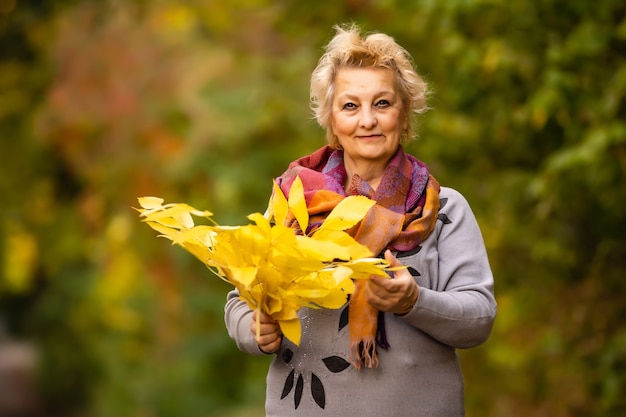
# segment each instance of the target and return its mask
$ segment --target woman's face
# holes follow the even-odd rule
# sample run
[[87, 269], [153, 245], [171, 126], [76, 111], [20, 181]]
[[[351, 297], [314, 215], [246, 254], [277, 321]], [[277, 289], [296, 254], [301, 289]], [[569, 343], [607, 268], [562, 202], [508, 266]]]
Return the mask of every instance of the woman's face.
[[346, 67], [339, 70], [335, 79], [335, 88], [330, 119], [332, 132], [337, 136], [339, 143], [344, 151], [344, 157], [348, 158], [355, 164], [364, 163], [368, 164], [379, 163], [384, 167], [397, 150], [402, 134], [407, 126], [407, 119], [400, 96], [396, 90], [395, 75], [392, 70], [379, 68], [360, 68]]

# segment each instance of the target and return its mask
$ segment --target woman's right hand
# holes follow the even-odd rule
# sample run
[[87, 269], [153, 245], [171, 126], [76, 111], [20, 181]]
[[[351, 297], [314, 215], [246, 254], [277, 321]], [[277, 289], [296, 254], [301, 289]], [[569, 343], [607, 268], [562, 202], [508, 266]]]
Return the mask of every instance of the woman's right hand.
[[[275, 353], [279, 348], [282, 341], [282, 333], [277, 322], [268, 315], [258, 310], [255, 310], [252, 315], [251, 330], [257, 344], [262, 352], [270, 354], [271, 353]], [[257, 336], [257, 316], [258, 314], [259, 332]]]

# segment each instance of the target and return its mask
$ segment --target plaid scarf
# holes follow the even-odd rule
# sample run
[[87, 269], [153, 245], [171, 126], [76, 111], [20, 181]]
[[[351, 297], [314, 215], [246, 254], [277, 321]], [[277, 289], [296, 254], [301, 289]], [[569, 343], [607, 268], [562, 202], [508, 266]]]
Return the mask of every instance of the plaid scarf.
[[[376, 190], [356, 174], [351, 178], [347, 193], [344, 188], [348, 176], [343, 161], [343, 151], [325, 146], [310, 155], [301, 158], [291, 163], [286, 172], [276, 180], [286, 196], [297, 175], [302, 181], [310, 220], [308, 234], [320, 225], [331, 210], [347, 195], [363, 195], [378, 202], [368, 212], [361, 222], [348, 232], [359, 242], [367, 246], [375, 255], [382, 254], [384, 250], [409, 251], [415, 248], [428, 237], [434, 228], [437, 218], [439, 206], [439, 185], [425, 164], [408, 154], [400, 147], [387, 165], [380, 183]], [[377, 367], [376, 340], [377, 330], [384, 330], [384, 324], [379, 327], [379, 312], [366, 302], [364, 289], [365, 281], [356, 280], [356, 290], [349, 299], [349, 320], [351, 360], [356, 369]], [[386, 348], [386, 340], [379, 340], [379, 346]]]

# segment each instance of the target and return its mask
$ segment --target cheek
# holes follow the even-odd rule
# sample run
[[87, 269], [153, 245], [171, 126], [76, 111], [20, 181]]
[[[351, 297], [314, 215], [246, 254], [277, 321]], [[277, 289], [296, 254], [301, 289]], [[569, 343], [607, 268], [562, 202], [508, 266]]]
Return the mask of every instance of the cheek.
[[393, 131], [402, 133], [407, 128], [408, 124], [406, 117], [402, 115], [398, 115], [390, 118], [386, 120], [386, 126], [389, 131]]
[[347, 130], [347, 125], [346, 120], [345, 120], [340, 117], [331, 117], [330, 123], [332, 131], [335, 135], [337, 135]]

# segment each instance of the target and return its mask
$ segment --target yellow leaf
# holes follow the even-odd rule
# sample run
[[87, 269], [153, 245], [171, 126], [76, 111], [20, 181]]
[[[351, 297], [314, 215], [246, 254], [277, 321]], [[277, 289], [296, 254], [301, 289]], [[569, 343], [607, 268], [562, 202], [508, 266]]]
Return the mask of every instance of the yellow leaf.
[[176, 229], [174, 229], [170, 227], [164, 226], [158, 223], [147, 221], [146, 223], [154, 230], [160, 233], [159, 237], [165, 237], [171, 240], [174, 240], [174, 236], [175, 236], [180, 233], [180, 231]]
[[278, 184], [274, 180], [273, 185], [273, 193], [269, 205], [270, 219], [273, 215], [275, 225], [285, 226], [285, 224], [288, 211], [288, 202]]
[[152, 209], [161, 207], [164, 201], [164, 199], [156, 197], [148, 196], [144, 197], [141, 197], [137, 199], [141, 207], [145, 209]]
[[304, 194], [303, 185], [301, 179], [297, 175], [292, 185], [289, 192], [288, 205], [291, 212], [296, 219], [303, 233], [306, 233], [306, 229], [308, 226], [309, 217]]
[[266, 293], [266, 296], [263, 305], [261, 306], [265, 313], [269, 314], [271, 316], [276, 319], [283, 309], [283, 302], [284, 298], [279, 296], [278, 294]]
[[288, 287], [290, 283], [299, 281], [304, 276], [322, 269], [326, 267], [326, 264], [318, 260], [303, 258], [305, 257], [296, 258], [288, 256], [284, 256], [281, 252], [272, 256], [271, 261], [275, 268], [275, 274], [280, 274], [283, 281], [282, 287]]
[[249, 287], [254, 281], [256, 277], [257, 268], [253, 266], [247, 266], [241, 267], [232, 266], [228, 267], [223, 267], [228, 270], [230, 276], [228, 278], [234, 282], [238, 283], [245, 287]]
[[202, 225], [194, 224], [194, 217], [211, 217], [213, 213], [198, 210], [186, 204], [164, 204], [162, 199], [155, 197], [139, 198], [141, 217], [149, 226], [202, 261], [214, 273], [237, 288], [241, 297], [251, 309], [260, 309], [278, 321], [286, 337], [296, 343], [300, 342], [300, 324], [296, 313], [303, 306], [315, 308], [338, 308], [345, 304], [348, 295], [354, 292], [354, 279], [363, 279], [375, 275], [386, 275], [391, 268], [383, 259], [373, 258], [369, 250], [343, 231], [359, 222], [374, 202], [364, 197], [347, 197], [333, 211], [321, 229], [309, 237], [284, 224], [294, 217], [302, 230], [306, 230], [309, 220], [301, 179], [296, 177], [287, 200], [275, 182], [274, 191], [268, 207], [268, 218], [257, 212], [247, 216], [252, 223], [244, 226]]
[[211, 260], [212, 256], [211, 252], [205, 245], [197, 243], [189, 242], [184, 242], [181, 246], [187, 251], [193, 255], [202, 262], [206, 265], [211, 265]]
[[362, 258], [343, 265], [352, 270], [352, 279], [368, 279], [371, 275], [375, 275], [385, 277], [389, 277], [389, 276], [385, 269], [390, 265], [387, 262], [379, 258]]
[[169, 204], [164, 206], [154, 207], [152, 209], [140, 210], [141, 216], [145, 217], [145, 221], [150, 221], [163, 224], [169, 227], [182, 228], [190, 228], [194, 226], [192, 214], [199, 217], [208, 217], [213, 216], [211, 212], [198, 210], [186, 204], [180, 204]]
[[348, 260], [350, 259], [350, 252], [346, 247], [332, 241], [313, 239], [306, 236], [296, 236], [296, 241], [298, 249], [303, 253], [305, 257], [309, 257], [323, 261], [329, 262], [335, 259]]
[[280, 225], [276, 225], [272, 227], [270, 235], [271, 242], [274, 248], [283, 251], [291, 256], [301, 256], [297, 250], [296, 245], [296, 234], [294, 229], [284, 226]]
[[203, 225], [199, 225], [187, 230], [180, 231], [178, 235], [180, 242], [175, 240], [174, 243], [181, 244], [184, 242], [194, 242], [203, 245], [207, 247], [207, 249], [211, 248], [214, 244], [215, 239], [218, 235], [214, 227]]
[[375, 201], [363, 196], [349, 196], [340, 201], [329, 214], [320, 227], [320, 229], [341, 230], [349, 229], [363, 219], [367, 212], [375, 203]]
[[352, 274], [352, 270], [348, 267], [339, 265], [332, 269], [332, 276], [337, 286], [338, 285], [343, 285], [347, 281], [351, 283], [353, 282], [350, 279]]
[[299, 346], [301, 338], [301, 325], [299, 319], [295, 318], [290, 320], [282, 320], [278, 322], [281, 330], [284, 336], [297, 346]]
[[[335, 309], [340, 308], [345, 305], [348, 300], [348, 294], [346, 291], [339, 288], [334, 288], [329, 290], [327, 294], [323, 297], [317, 299], [312, 301], [320, 308]], [[354, 289], [351, 290], [354, 292]]]
[[373, 255], [367, 246], [360, 244], [350, 235], [343, 231], [327, 229], [318, 229], [311, 237], [316, 240], [331, 241], [347, 249], [349, 258], [336, 257], [339, 259], [356, 259], [366, 257], [370, 257]]

